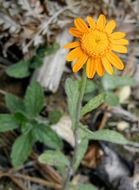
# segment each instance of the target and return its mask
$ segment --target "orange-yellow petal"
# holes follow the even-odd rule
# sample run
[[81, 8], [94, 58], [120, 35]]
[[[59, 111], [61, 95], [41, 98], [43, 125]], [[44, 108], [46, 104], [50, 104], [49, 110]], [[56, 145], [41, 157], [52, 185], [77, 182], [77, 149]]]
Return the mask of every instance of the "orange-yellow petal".
[[82, 35], [82, 33], [77, 29], [73, 27], [72, 26], [69, 30], [69, 33], [74, 36], [77, 37], [81, 37]]
[[112, 43], [116, 45], [128, 45], [129, 43], [129, 41], [125, 39], [121, 39], [117, 40], [111, 40]]
[[96, 23], [92, 17], [88, 16], [87, 17], [87, 22], [88, 22], [91, 29], [94, 29], [96, 25]]
[[67, 54], [66, 59], [68, 61], [73, 61], [74, 59], [79, 57], [82, 56], [83, 53], [80, 47], [78, 47], [72, 50]]
[[113, 30], [114, 30], [116, 26], [116, 22], [113, 20], [112, 20], [108, 22], [105, 28], [105, 31], [109, 34], [111, 34]]
[[93, 78], [95, 74], [96, 70], [95, 61], [94, 59], [89, 58], [87, 62], [86, 73], [88, 78]]
[[116, 45], [112, 44], [111, 48], [112, 46], [112, 50], [113, 50], [120, 53], [127, 53], [128, 50], [126, 49], [128, 48], [122, 45]]
[[86, 66], [86, 73], [88, 77], [89, 78], [93, 78], [96, 72], [99, 76], [103, 76], [105, 71], [112, 75], [113, 73], [113, 66], [120, 70], [124, 69], [124, 64], [118, 56], [114, 54], [114, 50], [120, 53], [127, 53], [127, 49], [126, 45], [128, 45], [128, 40], [124, 39], [126, 33], [122, 32], [113, 32], [116, 26], [116, 21], [112, 20], [107, 23], [106, 22], [106, 18], [102, 13], [99, 17], [97, 22], [95, 22], [93, 18], [89, 16], [87, 18], [87, 23], [85, 22], [80, 18], [75, 19], [74, 21], [75, 27], [70, 28], [69, 32], [74, 36], [80, 38], [76, 42], [72, 42], [63, 46], [68, 49], [73, 48], [75, 48], [73, 50], [69, 52], [66, 58], [68, 61], [72, 61], [75, 59], [77, 60], [73, 66], [73, 72], [77, 72], [82, 68], [84, 64], [88, 64]]
[[86, 62], [88, 57], [86, 54], [82, 54], [82, 55], [75, 63], [73, 67], [73, 72], [78, 72], [83, 66]]
[[77, 29], [82, 32], [87, 32], [88, 31], [88, 27], [86, 23], [80, 18], [76, 18], [74, 21], [74, 23]]
[[96, 69], [99, 76], [102, 77], [104, 74], [104, 67], [102, 63], [100, 58], [99, 58], [95, 60], [96, 65]]
[[97, 27], [101, 30], [103, 30], [105, 26], [106, 22], [106, 17], [105, 16], [101, 14], [98, 19], [97, 23]]
[[116, 68], [120, 70], [123, 70], [124, 69], [124, 65], [122, 61], [117, 55], [112, 52], [106, 55], [106, 56], [109, 62]]
[[78, 41], [74, 42], [72, 42], [65, 45], [64, 44], [64, 48], [71, 49], [69, 48], [74, 48], [80, 46], [80, 42]]
[[101, 57], [102, 63], [106, 71], [111, 75], [113, 74], [113, 69], [110, 63], [106, 57], [102, 57], [102, 59]]
[[115, 40], [120, 39], [125, 37], [125, 33], [123, 32], [115, 32], [111, 34], [110, 37], [110, 38], [115, 39]]

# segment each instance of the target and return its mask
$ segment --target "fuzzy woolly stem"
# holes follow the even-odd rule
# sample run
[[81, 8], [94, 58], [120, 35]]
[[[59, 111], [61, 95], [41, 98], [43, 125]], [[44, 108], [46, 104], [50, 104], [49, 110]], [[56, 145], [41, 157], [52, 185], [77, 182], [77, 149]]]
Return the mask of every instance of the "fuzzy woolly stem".
[[78, 126], [80, 125], [78, 125], [80, 121], [80, 113], [82, 105], [82, 102], [85, 90], [87, 78], [86, 76], [86, 72], [85, 67], [84, 67], [82, 75], [80, 90], [79, 99], [78, 98], [77, 108], [76, 106], [77, 113], [76, 117], [75, 126], [73, 126], [74, 132], [75, 141], [75, 145], [73, 155], [70, 166], [69, 166], [66, 179], [64, 184], [63, 186], [63, 190], [66, 190], [68, 187], [70, 180], [70, 178], [74, 175], [76, 171], [74, 169], [74, 164], [76, 160], [78, 147], [79, 143], [79, 139], [80, 141], [78, 134]]

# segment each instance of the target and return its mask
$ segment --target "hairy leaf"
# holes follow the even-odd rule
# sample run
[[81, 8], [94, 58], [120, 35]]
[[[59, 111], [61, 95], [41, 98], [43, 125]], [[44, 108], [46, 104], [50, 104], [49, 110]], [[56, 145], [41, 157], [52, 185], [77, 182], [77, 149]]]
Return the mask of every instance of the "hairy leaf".
[[106, 97], [105, 102], [112, 106], [116, 106], [119, 105], [119, 99], [117, 95], [115, 93], [111, 92], [107, 92], [106, 95]]
[[79, 90], [80, 86], [79, 81], [73, 81], [72, 79], [68, 78], [65, 83], [65, 88], [68, 99], [68, 107], [71, 119], [73, 123], [75, 123], [77, 112], [76, 108], [78, 103], [79, 94], [80, 94]]
[[57, 150], [56, 151], [50, 150], [49, 150], [45, 152], [39, 157], [39, 161], [44, 164], [49, 164], [47, 165], [55, 166], [63, 178], [64, 180], [65, 176], [66, 178], [65, 173], [67, 173], [68, 167], [70, 163], [69, 162], [69, 161], [65, 155], [61, 152]]
[[29, 68], [30, 62], [25, 60], [21, 60], [21, 61], [15, 64], [10, 66], [6, 69], [6, 73], [11, 77], [18, 78], [23, 78], [27, 77], [31, 74]]
[[7, 93], [5, 97], [6, 105], [10, 111], [14, 113], [17, 112], [24, 112], [25, 109], [23, 100], [12, 94], [8, 93]]
[[34, 143], [34, 139], [33, 141], [31, 133], [25, 133], [27, 134], [20, 135], [15, 141], [13, 145], [12, 150], [11, 157], [13, 166], [16, 167], [17, 167], [23, 164], [24, 161], [26, 161], [31, 152], [33, 143]]
[[130, 86], [134, 84], [136, 82], [133, 80], [134, 79], [128, 76], [119, 76], [113, 75], [111, 76], [107, 74], [103, 77], [102, 83], [103, 81], [103, 85], [106, 90], [111, 90], [121, 87], [126, 86]]
[[18, 124], [14, 116], [10, 114], [0, 114], [0, 132], [4, 132], [13, 130], [17, 128], [18, 126]]
[[87, 113], [99, 107], [105, 100], [106, 94], [105, 93], [101, 93], [103, 94], [99, 94], [98, 96], [92, 98], [81, 110], [81, 116], [83, 116]]
[[44, 105], [44, 95], [43, 90], [39, 83], [37, 82], [32, 82], [32, 83], [27, 89], [25, 96], [25, 107], [27, 114], [31, 117], [36, 117], [41, 111]]
[[34, 126], [32, 133], [33, 131], [33, 135], [37, 142], [38, 141], [40, 142], [43, 143], [49, 147], [56, 149], [58, 149], [62, 148], [63, 144], [62, 141], [52, 129], [48, 126], [44, 124], [36, 124], [36, 126]]
[[94, 186], [90, 184], [85, 184], [81, 183], [79, 184], [75, 184], [77, 185], [70, 184], [68, 188], [68, 190], [96, 190], [98, 189]]
[[56, 151], [50, 150], [47, 151], [41, 155], [40, 154], [39, 160], [41, 163], [46, 164], [53, 166], [59, 166], [64, 167], [62, 166], [67, 166], [69, 165], [69, 161], [65, 155], [61, 152], [57, 150]]
[[125, 137], [118, 132], [112, 130], [106, 129], [102, 129], [95, 132], [93, 132], [85, 128], [84, 129], [86, 132], [86, 138], [93, 140], [107, 141], [110, 142], [120, 144], [128, 144], [129, 142]]
[[84, 131], [79, 128], [77, 132], [78, 134], [78, 148], [76, 154], [76, 156], [74, 164], [74, 170], [76, 171], [80, 164], [83, 158], [85, 153], [86, 153], [88, 146], [88, 141], [89, 141], [87, 137], [86, 139], [86, 135], [85, 131]]
[[54, 124], [58, 122], [60, 119], [62, 115], [62, 113], [58, 110], [52, 110], [54, 111], [50, 111], [48, 114], [48, 118], [50, 122], [50, 123]]

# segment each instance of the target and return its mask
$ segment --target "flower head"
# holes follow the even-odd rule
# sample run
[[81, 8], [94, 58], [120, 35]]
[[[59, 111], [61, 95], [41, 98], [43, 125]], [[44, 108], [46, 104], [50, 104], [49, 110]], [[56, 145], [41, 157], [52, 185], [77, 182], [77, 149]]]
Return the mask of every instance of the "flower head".
[[93, 78], [96, 72], [99, 76], [103, 76], [105, 71], [112, 75], [113, 73], [113, 66], [120, 70], [123, 70], [124, 66], [124, 65], [120, 58], [114, 53], [112, 52], [115, 51], [121, 53], [127, 53], [127, 48], [125, 47], [128, 43], [128, 40], [124, 39], [125, 35], [125, 33], [121, 32], [113, 32], [116, 26], [116, 21], [112, 20], [107, 23], [106, 22], [106, 18], [104, 15], [100, 15], [96, 23], [93, 18], [89, 16], [88, 15], [87, 20], [88, 24], [87, 24], [80, 18], [76, 18], [74, 21], [75, 27], [70, 28], [69, 30], [70, 34], [71, 34], [76, 37], [80, 39], [79, 40], [68, 44], [63, 47], [68, 48], [73, 48], [68, 54], [66, 58], [68, 62], [69, 61], [74, 61], [72, 60], [77, 59], [73, 66], [73, 72], [77, 72], [82, 68], [85, 63], [86, 65], [86, 73], [88, 78]]

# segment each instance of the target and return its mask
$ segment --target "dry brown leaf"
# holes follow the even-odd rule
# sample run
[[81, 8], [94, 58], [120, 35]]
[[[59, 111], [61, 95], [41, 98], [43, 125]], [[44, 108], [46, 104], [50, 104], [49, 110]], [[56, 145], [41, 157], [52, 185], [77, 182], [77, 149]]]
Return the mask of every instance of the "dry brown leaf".
[[75, 143], [74, 135], [72, 129], [72, 122], [69, 116], [63, 116], [57, 124], [51, 126], [51, 127], [60, 137], [66, 141], [73, 147], [74, 147]]

